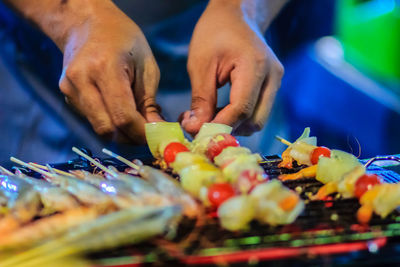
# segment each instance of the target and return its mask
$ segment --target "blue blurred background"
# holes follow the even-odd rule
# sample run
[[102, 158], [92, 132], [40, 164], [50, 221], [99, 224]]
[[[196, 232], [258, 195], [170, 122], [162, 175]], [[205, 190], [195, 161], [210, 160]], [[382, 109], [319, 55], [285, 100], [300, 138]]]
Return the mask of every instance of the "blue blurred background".
[[[284, 9], [266, 34], [267, 40], [285, 67], [285, 75], [266, 129], [250, 138], [240, 138], [242, 143], [263, 154], [280, 154], [285, 147], [272, 138], [277, 134], [289, 140], [295, 140], [308, 125], [321, 145], [351, 152], [363, 158], [379, 155], [400, 153], [400, 0], [342, 0], [332, 1], [310, 0], [293, 0]], [[86, 147], [97, 153], [102, 146], [120, 150], [125, 154], [138, 155], [146, 152], [145, 148], [111, 145], [98, 140], [85, 121], [76, 116], [64, 103], [64, 99], [58, 89], [58, 81], [62, 66], [62, 55], [50, 40], [0, 2], [0, 164], [7, 166], [10, 155], [38, 162], [63, 162], [74, 157], [70, 151], [72, 145]], [[141, 26], [153, 50], [161, 70], [160, 97], [167, 99], [175, 107], [177, 102], [182, 110], [165, 111], [168, 120], [176, 120], [178, 114], [190, 106], [190, 101], [185, 101], [190, 83], [185, 69], [187, 48], [193, 28], [207, 1], [164, 1], [150, 6], [140, 1], [115, 1], [119, 6]], [[163, 22], [154, 25], [138, 6], [145, 10], [152, 9], [153, 15]], [[160, 12], [175, 6], [181, 9], [179, 13]], [[228, 88], [220, 93], [221, 103], [228, 92]], [[131, 8], [134, 2], [137, 8]]]

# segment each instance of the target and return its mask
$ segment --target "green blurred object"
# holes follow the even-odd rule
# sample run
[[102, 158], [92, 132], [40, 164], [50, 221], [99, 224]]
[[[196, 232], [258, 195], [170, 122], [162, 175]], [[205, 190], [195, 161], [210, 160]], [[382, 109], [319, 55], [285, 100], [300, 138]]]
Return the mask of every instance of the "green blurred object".
[[[336, 25], [336, 33], [344, 48], [344, 56], [347, 61], [362, 71], [374, 78], [382, 82], [392, 84], [400, 84], [400, 1], [394, 0], [337, 0]], [[400, 88], [396, 86], [395, 90], [400, 94]]]

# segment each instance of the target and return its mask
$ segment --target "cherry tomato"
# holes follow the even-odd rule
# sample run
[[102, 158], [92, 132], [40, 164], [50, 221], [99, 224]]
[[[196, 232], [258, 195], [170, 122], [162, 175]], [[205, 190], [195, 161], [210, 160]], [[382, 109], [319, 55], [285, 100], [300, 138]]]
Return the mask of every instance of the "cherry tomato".
[[226, 147], [231, 147], [229, 146], [235, 147], [239, 146], [239, 143], [236, 138], [229, 134], [223, 133], [225, 134], [218, 134], [214, 137], [213, 137], [208, 145], [206, 153], [206, 156], [211, 160], [212, 160], [222, 152]]
[[187, 147], [181, 143], [177, 142], [172, 142], [166, 146], [164, 150], [164, 158], [165, 162], [169, 165], [171, 163], [175, 161], [175, 158], [177, 154], [181, 152], [186, 152], [190, 150]]
[[355, 192], [354, 190], [355, 195], [357, 198], [361, 198], [362, 195], [369, 190], [374, 186], [378, 184], [381, 184], [382, 182], [379, 176], [375, 174], [365, 174], [360, 177], [357, 180], [355, 184]]
[[263, 182], [268, 181], [268, 177], [264, 172], [262, 173], [252, 170], [243, 170], [236, 181], [235, 186], [239, 192], [243, 193], [247, 193], [251, 191], [254, 187]]
[[320, 157], [329, 157], [331, 156], [331, 152], [329, 148], [322, 146], [316, 148], [312, 151], [310, 160], [313, 165], [317, 164]]
[[218, 207], [224, 202], [235, 195], [235, 192], [232, 186], [228, 183], [216, 183], [209, 187], [208, 192], [208, 198], [211, 204], [217, 207]]

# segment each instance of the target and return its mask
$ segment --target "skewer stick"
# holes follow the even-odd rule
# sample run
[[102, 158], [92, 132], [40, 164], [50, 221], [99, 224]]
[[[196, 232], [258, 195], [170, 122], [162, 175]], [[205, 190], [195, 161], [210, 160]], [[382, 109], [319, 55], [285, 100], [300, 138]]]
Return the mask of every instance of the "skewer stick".
[[5, 174], [8, 175], [13, 175], [15, 174], [5, 168], [1, 166], [0, 167], [0, 171]]
[[72, 151], [83, 157], [89, 161], [97, 167], [99, 168], [105, 172], [115, 177], [119, 175], [115, 172], [109, 169], [105, 166], [101, 164], [89, 156], [82, 152], [82, 151], [75, 147], [72, 147]]
[[292, 143], [283, 138], [279, 136], [275, 136], [275, 140], [276, 139], [282, 143], [288, 146], [290, 146]]
[[14, 157], [10, 157], [10, 159], [11, 161], [26, 167], [45, 176], [50, 177], [54, 177], [54, 174], [52, 174], [48, 172], [34, 166], [29, 164], [29, 163], [24, 162]]
[[132, 162], [121, 156], [103, 147], [102, 152], [110, 156], [119, 160], [128, 166], [139, 171], [140, 167]]
[[[63, 176], [76, 177], [70, 173], [54, 168], [52, 168], [55, 173], [58, 174], [65, 175]], [[38, 163], [29, 162], [30, 165], [37, 167], [44, 170], [49, 170], [49, 168], [43, 165], [37, 164]]]
[[49, 172], [56, 175], [57, 174], [54, 168], [53, 168], [48, 164], [46, 164], [46, 168], [47, 168]]

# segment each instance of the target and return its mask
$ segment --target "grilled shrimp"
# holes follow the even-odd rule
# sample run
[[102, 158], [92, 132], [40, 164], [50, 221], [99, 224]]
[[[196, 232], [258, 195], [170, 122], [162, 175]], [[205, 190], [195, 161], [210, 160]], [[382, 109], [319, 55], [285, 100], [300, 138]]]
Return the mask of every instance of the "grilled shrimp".
[[157, 235], [162, 234], [170, 228], [176, 226], [181, 214], [181, 210], [179, 206], [170, 206], [161, 208], [149, 207], [133, 207], [102, 216], [96, 220], [81, 225], [64, 235], [32, 249], [24, 252], [0, 262], [1, 267], [20, 266], [41, 266], [45, 263], [49, 263], [59, 258], [79, 253], [111, 248], [127, 244], [134, 244]]
[[36, 243], [44, 241], [57, 236], [67, 231], [71, 228], [96, 219], [102, 212], [94, 207], [84, 207], [82, 206], [57, 214], [37, 220], [22, 227], [15, 231], [12, 231], [2, 236], [0, 240], [0, 250], [13, 249], [19, 249], [31, 246]]
[[126, 184], [128, 189], [137, 197], [141, 200], [143, 204], [147, 205], [162, 206], [170, 205], [175, 204], [170, 199], [163, 195], [159, 193], [153, 185], [146, 181], [138, 177], [119, 172], [115, 171], [118, 175], [116, 177], [107, 175], [105, 177], [111, 180], [115, 179]]
[[24, 176], [22, 179], [33, 186], [35, 190], [39, 193], [41, 201], [44, 207], [45, 208], [41, 211], [41, 215], [46, 215], [51, 214], [55, 212], [59, 212], [69, 210], [75, 208], [79, 206], [79, 202], [69, 193], [65, 189], [56, 186], [44, 180], [40, 179], [32, 178], [33, 177]]
[[143, 200], [136, 195], [134, 195], [127, 184], [122, 181], [118, 180], [107, 180], [103, 177], [99, 175], [92, 174], [83, 170], [80, 177], [85, 181], [93, 185], [105, 193], [110, 194], [110, 195], [119, 208], [125, 208], [129, 207], [133, 205], [138, 205], [143, 204]]
[[183, 208], [183, 212], [186, 216], [191, 217], [196, 217], [199, 212], [199, 207], [196, 201], [188, 194], [184, 191], [178, 182], [168, 175], [157, 169], [147, 166], [141, 166], [139, 171], [139, 175], [157, 189], [158, 192], [163, 195], [166, 196], [176, 203], [180, 204]]
[[115, 206], [115, 204], [109, 194], [106, 194], [87, 182], [74, 178], [61, 175], [54, 175], [50, 177], [45, 177], [48, 181], [52, 183], [57, 185], [66, 190], [73, 195], [82, 203], [86, 205], [93, 205], [100, 206], [107, 209], [108, 208]]
[[7, 208], [9, 212], [5, 217], [0, 220], [0, 233], [4, 233], [12, 230], [17, 228], [21, 224], [29, 221], [39, 213], [41, 206], [39, 193], [35, 190], [34, 190], [33, 186], [26, 182], [16, 177], [8, 176], [4, 175], [0, 175], [0, 189], [7, 198], [8, 199]]

